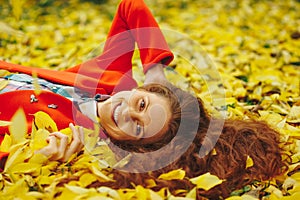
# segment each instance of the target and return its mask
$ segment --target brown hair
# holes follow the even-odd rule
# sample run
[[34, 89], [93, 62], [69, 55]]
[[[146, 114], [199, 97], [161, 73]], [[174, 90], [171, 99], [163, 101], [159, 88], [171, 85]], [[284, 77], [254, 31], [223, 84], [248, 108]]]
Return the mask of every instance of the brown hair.
[[[172, 193], [177, 189], [184, 189], [189, 190], [196, 186], [187, 179], [169, 181], [158, 179], [159, 175], [168, 171], [181, 168], [185, 170], [188, 178], [196, 177], [207, 172], [209, 172], [226, 181], [208, 191], [201, 190], [197, 190], [198, 199], [202, 196], [210, 198], [228, 197], [233, 190], [239, 189], [248, 184], [258, 181], [267, 180], [281, 174], [287, 170], [287, 162], [282, 160], [283, 151], [280, 147], [279, 133], [263, 122], [248, 120], [225, 120], [212, 118], [206, 111], [201, 99], [194, 97], [188, 93], [172, 86], [168, 86], [175, 95], [171, 95], [172, 99], [176, 97], [181, 107], [180, 115], [181, 121], [186, 120], [183, 127], [178, 126], [170, 131], [171, 139], [162, 140], [161, 142], [170, 142], [163, 152], [159, 152], [150, 155], [144, 154], [133, 156], [127, 165], [122, 170], [112, 169], [116, 182], [106, 183], [95, 183], [90, 186], [106, 185], [115, 188], [132, 188], [132, 183], [135, 185], [139, 184], [147, 187], [144, 179], [154, 179], [157, 185], [151, 189], [158, 190], [166, 186]], [[155, 166], [159, 162], [163, 162], [165, 158], [169, 163], [165, 166], [147, 173], [147, 169], [152, 169], [151, 165]], [[194, 121], [198, 118], [197, 127], [194, 134], [190, 127]], [[253, 166], [246, 167], [247, 158], [253, 159]], [[145, 173], [134, 173], [138, 167], [145, 169]], [[157, 85], [148, 85], [146, 90], [151, 91], [151, 86], [158, 87]], [[196, 100], [198, 109], [193, 109], [193, 104]], [[192, 142], [187, 142], [188, 138], [192, 138]], [[131, 147], [127, 145], [129, 152]]]

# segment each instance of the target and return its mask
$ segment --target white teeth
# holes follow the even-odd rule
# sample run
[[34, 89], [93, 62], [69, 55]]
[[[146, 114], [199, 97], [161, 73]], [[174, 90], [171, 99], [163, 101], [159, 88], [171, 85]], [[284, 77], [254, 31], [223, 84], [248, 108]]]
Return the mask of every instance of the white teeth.
[[118, 105], [115, 109], [113, 116], [115, 123], [119, 122], [118, 121], [118, 117], [120, 113], [120, 106], [122, 105]]

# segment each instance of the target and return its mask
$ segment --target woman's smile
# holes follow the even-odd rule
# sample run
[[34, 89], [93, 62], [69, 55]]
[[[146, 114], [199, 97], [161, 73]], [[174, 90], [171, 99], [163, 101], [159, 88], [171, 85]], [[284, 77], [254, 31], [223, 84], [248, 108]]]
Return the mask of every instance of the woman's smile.
[[168, 122], [171, 118], [171, 114], [167, 99], [156, 94], [141, 90], [134, 90], [130, 91], [123, 91], [116, 94], [104, 102], [98, 102], [98, 113], [102, 126], [110, 137], [119, 140], [137, 140], [141, 139], [154, 140], [152, 136], [158, 136], [166, 131], [168, 126]]
[[112, 118], [114, 121], [117, 127], [118, 125], [118, 118], [120, 114], [120, 111], [121, 103], [117, 105], [113, 110], [112, 114]]

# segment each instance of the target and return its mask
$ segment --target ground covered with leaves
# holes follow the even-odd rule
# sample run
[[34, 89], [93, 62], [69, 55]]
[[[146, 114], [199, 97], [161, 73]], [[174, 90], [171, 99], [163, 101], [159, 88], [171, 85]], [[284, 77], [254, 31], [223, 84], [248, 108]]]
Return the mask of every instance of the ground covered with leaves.
[[[274, 200], [281, 199], [300, 199], [300, 60], [300, 2], [295, 0], [282, 1], [230, 0], [197, 1], [187, 0], [178, 1], [168, 0], [146, 1], [162, 28], [167, 31], [166, 37], [175, 55], [175, 59], [166, 72], [170, 81], [182, 88], [191, 89], [206, 102], [207, 106], [212, 113], [221, 113], [231, 118], [253, 119], [264, 120], [280, 132], [282, 141], [290, 144], [284, 146], [287, 155], [291, 156], [291, 162], [287, 173], [265, 183], [236, 189], [228, 199], [257, 199], [259, 192], [261, 198]], [[99, 54], [112, 20], [118, 1], [88, 0], [54, 1], [50, 0], [34, 1], [1, 0], [0, 9], [0, 59], [10, 62], [30, 66], [62, 70], [75, 65]], [[139, 186], [134, 189], [126, 189], [114, 190], [108, 187], [90, 188], [85, 187], [96, 181], [113, 181], [113, 177], [105, 166], [118, 164], [105, 144], [94, 150], [94, 154], [100, 154], [109, 159], [100, 163], [90, 154], [83, 154], [68, 163], [51, 162], [40, 155], [33, 155], [33, 150], [41, 147], [41, 140], [49, 134], [40, 130], [35, 130], [40, 136], [35, 140], [26, 139], [22, 128], [23, 114], [19, 111], [12, 120], [11, 136], [7, 136], [1, 146], [1, 151], [11, 151], [4, 170], [0, 175], [0, 199], [11, 199], [15, 198], [28, 199], [92, 199], [101, 197], [101, 199], [195, 199], [195, 191], [178, 191], [183, 197], [172, 196], [166, 188], [158, 192]], [[208, 173], [191, 180], [197, 188], [208, 190], [222, 181]], [[163, 180], [185, 179], [185, 172], [179, 169], [158, 177]], [[135, 75], [138, 80], [142, 81], [138, 56], [134, 56]], [[87, 148], [91, 147], [94, 141], [88, 141]], [[156, 184], [152, 179], [148, 186]], [[215, 99], [224, 99], [223, 103]], [[217, 80], [217, 84], [209, 85]], [[251, 159], [247, 165], [251, 167]], [[1, 87], [6, 83], [0, 83]]]

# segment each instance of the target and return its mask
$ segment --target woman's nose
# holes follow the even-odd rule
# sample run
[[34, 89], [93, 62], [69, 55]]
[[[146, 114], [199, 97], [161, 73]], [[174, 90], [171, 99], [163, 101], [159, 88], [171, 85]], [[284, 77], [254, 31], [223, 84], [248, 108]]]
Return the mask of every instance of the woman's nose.
[[123, 115], [126, 122], [133, 120], [140, 120], [142, 116], [141, 113], [142, 112], [139, 112], [133, 108], [129, 106], [128, 106], [123, 110], [122, 115], [122, 117]]

